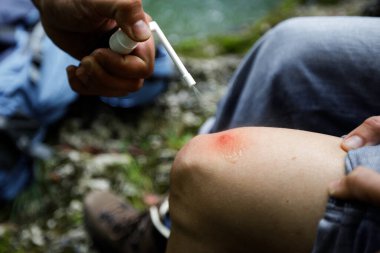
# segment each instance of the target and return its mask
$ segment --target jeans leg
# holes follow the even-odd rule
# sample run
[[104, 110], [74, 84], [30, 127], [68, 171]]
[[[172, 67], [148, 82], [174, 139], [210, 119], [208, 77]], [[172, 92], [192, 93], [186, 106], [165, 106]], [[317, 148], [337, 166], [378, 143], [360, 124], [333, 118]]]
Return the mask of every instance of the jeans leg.
[[236, 127], [253, 125], [292, 128], [324, 133], [339, 136], [345, 134], [361, 123], [367, 117], [380, 114], [380, 57], [380, 33], [376, 32], [380, 24], [380, 18], [348, 17], [311, 17], [309, 18], [294, 18], [280, 24], [265, 35], [251, 50], [233, 77], [229, 85], [229, 91], [219, 104], [215, 122], [211, 131], [214, 132]]

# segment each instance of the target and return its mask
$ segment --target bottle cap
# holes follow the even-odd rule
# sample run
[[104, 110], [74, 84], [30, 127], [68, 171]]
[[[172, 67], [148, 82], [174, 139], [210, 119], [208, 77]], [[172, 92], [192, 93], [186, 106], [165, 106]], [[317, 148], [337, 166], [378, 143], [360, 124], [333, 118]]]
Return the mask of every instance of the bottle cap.
[[110, 37], [109, 42], [109, 43], [111, 50], [120, 54], [128, 54], [132, 51], [133, 51], [136, 46], [139, 43], [132, 40], [120, 29], [117, 31]]

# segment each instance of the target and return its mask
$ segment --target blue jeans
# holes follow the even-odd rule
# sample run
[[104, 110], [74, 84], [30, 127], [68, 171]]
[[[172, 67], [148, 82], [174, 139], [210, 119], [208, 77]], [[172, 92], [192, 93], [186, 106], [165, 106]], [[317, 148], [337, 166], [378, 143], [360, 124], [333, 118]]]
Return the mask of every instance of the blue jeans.
[[[380, 208], [362, 203], [351, 201], [344, 201], [331, 198], [328, 201], [324, 217], [320, 221], [318, 227], [318, 232], [314, 246], [313, 253], [374, 253], [380, 251]], [[349, 152], [346, 158], [346, 172], [348, 173], [360, 165], [375, 169], [380, 173], [380, 155], [379, 157], [380, 146], [374, 146], [366, 147]]]
[[[255, 45], [231, 80], [227, 94], [220, 102], [214, 123], [209, 132], [214, 132], [242, 126], [269, 126], [299, 129], [339, 136], [346, 134], [363, 122], [368, 117], [380, 114], [380, 23], [380, 18], [346, 17], [317, 17], [313, 18], [295, 18], [282, 23], [270, 31]], [[362, 203], [340, 202], [330, 199], [324, 219], [320, 223], [313, 253], [332, 252], [340, 253], [357, 252], [373, 253], [380, 248], [380, 210]], [[367, 149], [359, 150], [349, 154], [347, 160], [357, 157], [355, 165], [369, 165], [380, 172], [380, 145]], [[343, 220], [350, 221], [349, 225], [355, 222], [356, 226], [344, 226]], [[346, 167], [347, 172], [355, 168]], [[334, 219], [327, 219], [333, 215]]]

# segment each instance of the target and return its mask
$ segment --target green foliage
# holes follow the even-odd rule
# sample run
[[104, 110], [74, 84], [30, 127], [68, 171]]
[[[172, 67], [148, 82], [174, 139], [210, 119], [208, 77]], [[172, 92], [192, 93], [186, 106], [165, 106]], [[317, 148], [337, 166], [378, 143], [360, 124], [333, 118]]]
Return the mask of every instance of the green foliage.
[[11, 240], [12, 238], [10, 232], [6, 232], [0, 236], [0, 253], [8, 253], [12, 247]]
[[172, 149], [174, 150], [178, 150], [186, 144], [194, 135], [194, 133], [186, 132], [179, 135], [172, 132], [172, 134], [168, 134], [167, 137], [167, 146]]

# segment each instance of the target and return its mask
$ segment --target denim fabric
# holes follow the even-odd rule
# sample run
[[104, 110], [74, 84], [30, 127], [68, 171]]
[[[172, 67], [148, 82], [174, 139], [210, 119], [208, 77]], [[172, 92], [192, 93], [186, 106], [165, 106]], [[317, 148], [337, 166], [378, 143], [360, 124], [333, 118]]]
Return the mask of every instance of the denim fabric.
[[[0, 62], [0, 115], [5, 116], [10, 116], [17, 113], [36, 119], [43, 125], [49, 124], [62, 116], [68, 104], [72, 102], [77, 96], [71, 89], [66, 78], [65, 67], [72, 64], [76, 64], [79, 62], [58, 49], [43, 33], [42, 28], [37, 26], [34, 32], [31, 33], [22, 27], [18, 27], [15, 32], [16, 46], [12, 52], [4, 60]], [[32, 78], [32, 74], [37, 74], [37, 77]]]
[[39, 14], [34, 7], [31, 1], [19, 0], [0, 0], [0, 57], [0, 61], [8, 55], [13, 49], [17, 43], [15, 36], [14, 37], [16, 28], [21, 26], [27, 29], [31, 28], [37, 23]]
[[[77, 64], [77, 61], [56, 47], [44, 34], [41, 26], [37, 25], [32, 32], [26, 27], [22, 25], [16, 25], [14, 28], [14, 43], [12, 47], [8, 49], [6, 54], [2, 54], [3, 58], [0, 62], [0, 119], [11, 119], [17, 117], [29, 118], [35, 126], [35, 131], [32, 136], [27, 147], [21, 152], [19, 157], [11, 169], [0, 166], [0, 200], [11, 200], [32, 181], [34, 168], [32, 155], [39, 149], [47, 128], [51, 123], [62, 117], [68, 106], [77, 96], [71, 89], [66, 78], [65, 67], [71, 64]], [[0, 151], [6, 155], [9, 150], [4, 146]], [[15, 129], [0, 129], [6, 131], [18, 131]], [[28, 13], [35, 17], [36, 12], [32, 11]], [[25, 122], [25, 129], [29, 128], [27, 120]], [[24, 133], [20, 133], [20, 136], [16, 137], [23, 138]]]
[[10, 25], [19, 24], [26, 24], [28, 27], [30, 24], [29, 19], [31, 11], [35, 11], [35, 8], [32, 2], [33, 1], [17, 0], [0, 0], [0, 26], [2, 27]]
[[[324, 218], [319, 222], [318, 229], [318, 233], [312, 253], [375, 253], [380, 251], [380, 208], [362, 203], [351, 201], [343, 201], [330, 198], [328, 202]], [[346, 173], [350, 172], [359, 166], [363, 166], [374, 169], [380, 173], [380, 146], [366, 147], [356, 150], [350, 151], [346, 159]]]

